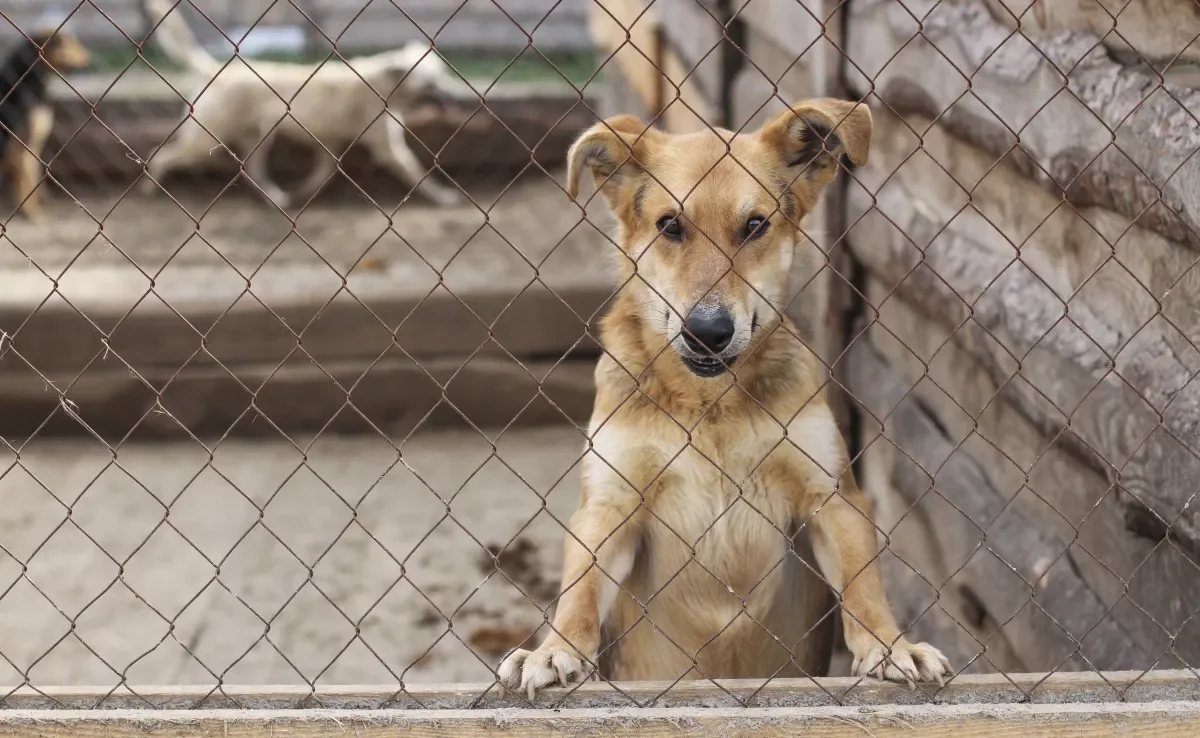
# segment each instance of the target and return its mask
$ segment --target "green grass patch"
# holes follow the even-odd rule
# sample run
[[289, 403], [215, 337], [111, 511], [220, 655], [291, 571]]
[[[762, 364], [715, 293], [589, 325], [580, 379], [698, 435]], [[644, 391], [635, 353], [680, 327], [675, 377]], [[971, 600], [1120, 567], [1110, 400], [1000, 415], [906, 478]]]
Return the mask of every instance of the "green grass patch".
[[88, 71], [115, 73], [128, 67], [132, 70], [144, 67], [147, 61], [161, 72], [176, 71], [180, 68], [155, 47], [148, 46], [144, 48], [143, 59], [139, 59], [135, 48], [131, 46], [125, 48], [104, 48], [88, 47], [93, 61]]

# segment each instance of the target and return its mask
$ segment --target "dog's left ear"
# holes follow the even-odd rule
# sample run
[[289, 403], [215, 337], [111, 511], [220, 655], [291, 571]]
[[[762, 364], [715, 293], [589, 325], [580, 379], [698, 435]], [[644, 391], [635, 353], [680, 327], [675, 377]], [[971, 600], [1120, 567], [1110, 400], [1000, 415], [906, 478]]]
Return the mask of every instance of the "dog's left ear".
[[772, 121], [764, 125], [757, 134], [764, 143], [778, 153], [789, 177], [796, 180], [794, 187], [804, 183], [815, 186], [815, 195], [833, 178], [839, 162], [848, 167], [862, 165], [867, 162], [870, 145], [872, 126], [871, 114], [866, 104], [827, 98], [799, 102]]

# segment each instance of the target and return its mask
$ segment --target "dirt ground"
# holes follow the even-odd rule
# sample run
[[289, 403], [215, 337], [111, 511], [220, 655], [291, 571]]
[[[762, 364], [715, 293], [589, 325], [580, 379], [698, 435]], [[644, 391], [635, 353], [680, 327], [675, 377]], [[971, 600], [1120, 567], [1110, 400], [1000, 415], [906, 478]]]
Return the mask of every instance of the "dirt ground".
[[[6, 552], [0, 560], [0, 684], [66, 685], [171, 684], [304, 684], [488, 681], [499, 655], [542, 624], [541, 607], [556, 593], [563, 527], [577, 501], [582, 436], [569, 428], [512, 431], [498, 438], [495, 455], [488, 440], [474, 431], [422, 434], [404, 445], [402, 455], [384, 439], [321, 437], [310, 443], [227, 441], [210, 452], [195, 442], [124, 445], [114, 454], [97, 441], [36, 441], [15, 455], [6, 452], [0, 481], [0, 539]], [[492, 554], [507, 545], [497, 570]]]
[[[418, 196], [402, 201], [403, 188], [372, 197], [334, 186], [307, 206], [286, 214], [266, 201], [244, 180], [225, 190], [198, 191], [175, 179], [165, 183], [170, 193], [149, 197], [108, 188], [75, 193], [78, 203], [62, 191], [51, 194], [46, 214], [36, 222], [17, 217], [8, 219], [0, 236], [0, 270], [43, 270], [50, 276], [95, 268], [136, 268], [151, 277], [170, 279], [170, 273], [192, 267], [230, 265], [229, 278], [242, 283], [258, 269], [328, 264], [336, 272], [392, 272], [436, 286], [439, 271], [451, 282], [458, 271], [485, 271], [501, 277], [515, 273], [533, 276], [536, 270], [575, 272], [596, 267], [606, 255], [595, 246], [606, 241], [599, 231], [586, 223], [560, 187], [562, 175], [537, 172], [524, 175], [512, 183], [492, 181], [468, 186], [470, 199], [457, 207], [436, 208]], [[601, 228], [607, 222], [589, 214]]]

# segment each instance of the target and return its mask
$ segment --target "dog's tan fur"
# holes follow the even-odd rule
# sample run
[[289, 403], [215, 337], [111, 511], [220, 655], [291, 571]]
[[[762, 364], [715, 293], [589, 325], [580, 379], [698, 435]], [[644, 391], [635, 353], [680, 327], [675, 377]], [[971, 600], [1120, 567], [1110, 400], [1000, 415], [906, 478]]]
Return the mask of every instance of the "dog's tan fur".
[[[24, 124], [20, 139], [13, 137], [6, 143], [0, 167], [11, 183], [14, 197], [23, 216], [38, 218], [43, 212], [45, 188], [40, 187], [46, 171], [42, 156], [54, 125], [54, 109], [48, 100], [41, 100], [24, 112]], [[90, 54], [79, 40], [62, 30], [39, 32], [31, 40], [40, 47], [44, 61], [59, 74], [84, 68], [90, 63]]]
[[[872, 120], [867, 106], [824, 98], [801, 103], [751, 135], [712, 131], [675, 136], [647, 128], [631, 115], [612, 118], [583, 133], [569, 154], [568, 191], [574, 197], [582, 171], [588, 168], [617, 218], [623, 288], [600, 327], [606, 353], [596, 369], [597, 395], [589, 431], [591, 444], [582, 464], [582, 496], [566, 539], [563, 587], [549, 637], [533, 652], [515, 650], [498, 670], [503, 686], [528, 692], [583, 677], [600, 656], [610, 679], [762, 678], [817, 669], [802, 639], [822, 613], [807, 605], [815, 591], [799, 592], [804, 566], [784, 566], [797, 528], [808, 530], [823, 577], [841, 597], [845, 637], [857, 672], [901, 680], [941, 680], [950, 665], [937, 648], [904, 640], [888, 606], [876, 559], [880, 551], [869, 499], [856, 486], [842, 438], [822, 391], [820, 367], [781, 310], [794, 251], [804, 236], [799, 228], [844, 159], [862, 165], [868, 153]], [[720, 377], [700, 378], [682, 363], [680, 333], [685, 315], [699, 304], [719, 304], [734, 315], [736, 361]], [[655, 223], [675, 215], [685, 224], [680, 240], [663, 238]], [[758, 239], [743, 238], [750, 216], [769, 218], [769, 229]]]

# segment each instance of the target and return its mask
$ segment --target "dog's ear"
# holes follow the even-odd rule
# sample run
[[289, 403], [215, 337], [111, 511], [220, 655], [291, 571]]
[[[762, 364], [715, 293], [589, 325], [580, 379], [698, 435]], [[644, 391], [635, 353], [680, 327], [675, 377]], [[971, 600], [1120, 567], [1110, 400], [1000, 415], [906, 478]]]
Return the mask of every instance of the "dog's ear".
[[61, 72], [77, 70], [87, 66], [91, 63], [90, 54], [80, 41], [73, 36], [60, 32], [48, 37], [42, 43], [42, 54], [50, 64]]
[[865, 164], [868, 159], [872, 128], [872, 119], [868, 106], [862, 103], [827, 98], [802, 101], [763, 126], [757, 134], [764, 143], [778, 154], [789, 178], [794, 181], [793, 188], [805, 185], [812, 195], [818, 195], [836, 172], [839, 163], [848, 168]]
[[661, 134], [655, 129], [649, 128], [636, 117], [631, 115], [621, 115], [607, 119], [592, 126], [575, 141], [568, 152], [567, 193], [573, 198], [578, 195], [580, 178], [584, 169], [591, 169], [596, 187], [610, 196], [616, 187], [635, 174], [643, 171], [643, 158], [652, 142]]

